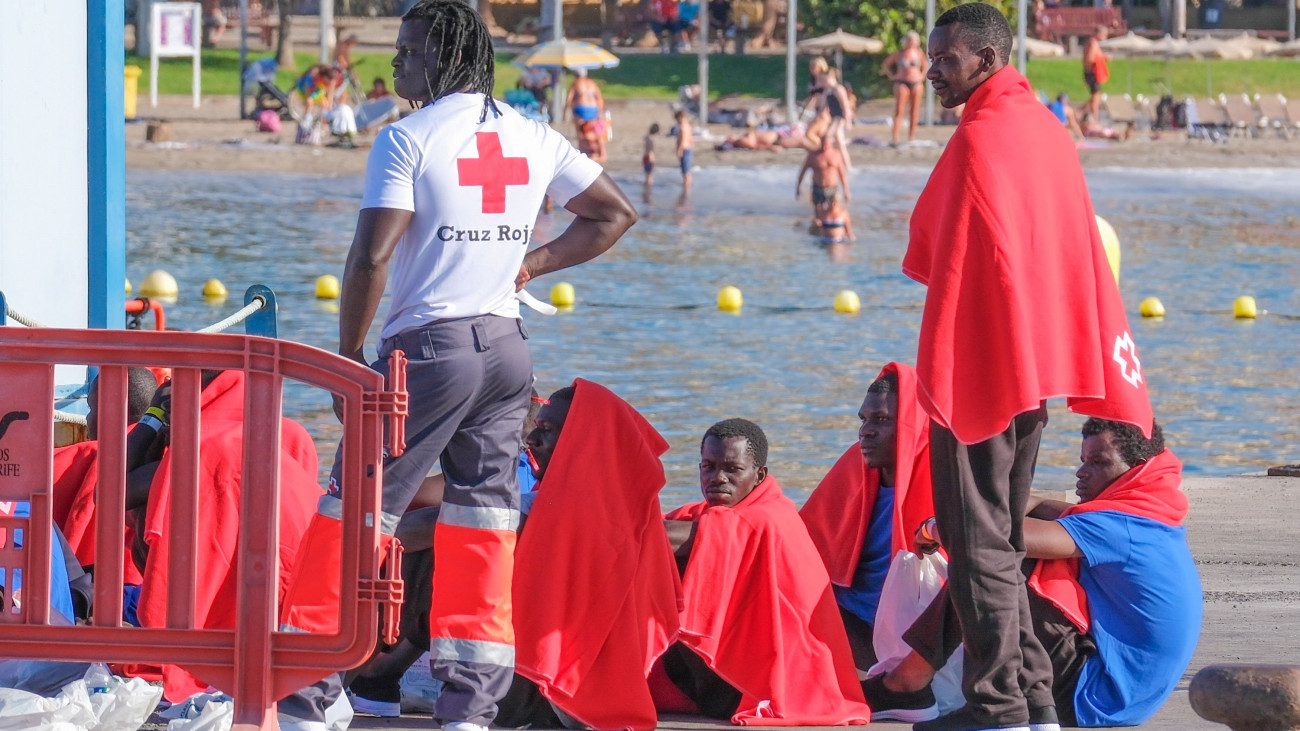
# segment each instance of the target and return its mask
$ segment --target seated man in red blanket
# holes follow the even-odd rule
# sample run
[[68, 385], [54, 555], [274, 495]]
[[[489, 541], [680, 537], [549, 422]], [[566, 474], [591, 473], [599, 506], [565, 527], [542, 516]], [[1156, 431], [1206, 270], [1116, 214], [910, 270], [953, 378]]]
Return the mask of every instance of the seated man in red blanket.
[[[861, 423], [857, 442], [845, 452], [814, 491], [800, 513], [828, 569], [858, 671], [865, 673], [877, 660], [873, 645], [873, 630], [884, 581], [894, 555], [901, 550], [915, 550], [914, 536], [919, 525], [934, 514], [930, 467], [929, 419], [917, 400], [917, 374], [911, 366], [889, 362], [869, 387], [857, 415]], [[885, 720], [876, 709], [875, 720]]]
[[[200, 441], [196, 572], [194, 627], [208, 629], [232, 629], [235, 625], [238, 547], [243, 456], [245, 373], [239, 370], [203, 371], [199, 421]], [[324, 490], [319, 487], [317, 453], [312, 439], [299, 423], [284, 417], [281, 422], [279, 557], [282, 595], [294, 565], [302, 535]], [[172, 456], [170, 448], [163, 451], [149, 490], [138, 542], [143, 544], [142, 582], [137, 613], [141, 627], [166, 627]], [[163, 666], [166, 699], [177, 703], [208, 686], [176, 666]], [[128, 468], [134, 465], [133, 447], [154, 433], [151, 440], [168, 440], [166, 421], [144, 418], [128, 438]], [[153, 402], [166, 415], [170, 405], [169, 387], [162, 387]]]
[[[1146, 439], [1135, 425], [1092, 418], [1085, 422], [1077, 487], [1078, 505], [1032, 497], [1024, 527], [1031, 614], [1035, 633], [1050, 655], [1054, 677], [1052, 690], [1061, 726], [1104, 727], [1138, 725], [1150, 718], [1171, 694], [1191, 660], [1202, 622], [1202, 590], [1182, 525], [1189, 503], [1180, 489], [1181, 462], [1165, 447], [1158, 423]], [[945, 588], [903, 637], [915, 650], [896, 668], [863, 684], [873, 706], [889, 707], [926, 685], [962, 638]]]
[[687, 710], [686, 698], [701, 712], [742, 725], [832, 725], [865, 724], [870, 720], [825, 566], [794, 506], [767, 471], [767, 437], [756, 424], [742, 419], [727, 419], [707, 429], [701, 445], [700, 480], [704, 501], [683, 506], [665, 516], [679, 556], [689, 554], [684, 573], [685, 606], [680, 639], [664, 656], [661, 667], [671, 684], [655, 697], [663, 710]]

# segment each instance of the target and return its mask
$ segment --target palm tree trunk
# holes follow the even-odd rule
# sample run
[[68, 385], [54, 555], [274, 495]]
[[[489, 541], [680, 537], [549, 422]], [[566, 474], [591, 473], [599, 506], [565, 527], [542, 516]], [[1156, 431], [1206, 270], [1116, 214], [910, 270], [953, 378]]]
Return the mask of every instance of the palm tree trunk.
[[293, 0], [277, 0], [277, 4], [279, 16], [279, 28], [278, 32], [276, 57], [280, 68], [290, 70], [297, 69], [291, 37]]

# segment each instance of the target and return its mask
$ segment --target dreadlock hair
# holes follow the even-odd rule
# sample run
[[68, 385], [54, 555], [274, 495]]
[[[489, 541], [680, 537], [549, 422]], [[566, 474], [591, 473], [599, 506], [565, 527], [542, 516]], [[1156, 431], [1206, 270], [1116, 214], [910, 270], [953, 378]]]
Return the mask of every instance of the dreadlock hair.
[[881, 376], [870, 384], [867, 390], [868, 394], [897, 394], [898, 390], [898, 378], [896, 373], [892, 371]]
[[1113, 443], [1122, 460], [1130, 469], [1143, 463], [1164, 451], [1165, 445], [1162, 429], [1153, 419], [1150, 439], [1144, 437], [1140, 429], [1135, 425], [1091, 417], [1084, 422], [1081, 432], [1084, 437], [1094, 436], [1107, 432], [1111, 434]]
[[744, 438], [747, 442], [746, 450], [753, 460], [756, 469], [760, 469], [766, 466], [768, 447], [766, 435], [758, 425], [745, 419], [733, 418], [715, 423], [706, 431], [701, 443], [701, 450], [705, 439], [712, 437], [724, 443], [729, 438]]
[[[484, 122], [489, 108], [499, 117], [500, 113], [493, 98], [495, 57], [491, 37], [481, 16], [462, 0], [421, 0], [402, 17], [403, 21], [425, 19], [429, 20], [429, 30], [425, 42], [426, 65], [424, 71], [431, 97], [430, 104], [452, 93], [475, 92], [484, 94], [485, 100], [479, 123]], [[427, 60], [431, 46], [436, 48], [436, 58], [431, 70]]]
[[954, 7], [943, 13], [935, 23], [935, 28], [960, 23], [960, 35], [972, 51], [978, 51], [989, 46], [994, 49], [1001, 64], [1006, 65], [1009, 61], [1012, 44], [1012, 34], [1006, 18], [994, 6], [979, 2], [968, 2]]

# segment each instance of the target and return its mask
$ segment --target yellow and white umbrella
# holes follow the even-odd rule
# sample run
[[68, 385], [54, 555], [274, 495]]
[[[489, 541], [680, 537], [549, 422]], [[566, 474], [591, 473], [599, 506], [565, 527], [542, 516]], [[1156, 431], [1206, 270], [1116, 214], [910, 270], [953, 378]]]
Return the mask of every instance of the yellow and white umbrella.
[[589, 42], [562, 38], [537, 44], [511, 61], [513, 65], [523, 67], [563, 68], [571, 70], [603, 68], [612, 68], [619, 65], [620, 59], [609, 51]]
[[878, 39], [851, 34], [837, 28], [836, 32], [798, 42], [796, 47], [800, 52], [816, 54], [835, 53], [837, 69], [843, 69], [843, 53], [870, 54], [878, 54], [884, 50], [884, 43]]

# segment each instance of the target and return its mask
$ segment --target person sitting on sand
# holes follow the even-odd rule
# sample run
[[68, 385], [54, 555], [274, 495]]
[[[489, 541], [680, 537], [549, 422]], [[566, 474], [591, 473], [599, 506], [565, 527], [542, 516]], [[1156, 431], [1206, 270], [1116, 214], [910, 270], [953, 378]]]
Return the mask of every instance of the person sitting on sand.
[[808, 153], [797, 177], [795, 194], [797, 201], [800, 197], [802, 182], [807, 171], [812, 170], [812, 187], [811, 196], [815, 218], [820, 220], [826, 217], [833, 203], [841, 197], [841, 186], [844, 202], [851, 201], [851, 194], [843, 157], [828, 135], [820, 147]]
[[1048, 106], [1049, 110], [1053, 113], [1070, 132], [1073, 137], [1077, 140], [1084, 138], [1084, 133], [1079, 123], [1077, 114], [1070, 102], [1068, 95], [1063, 92], [1052, 102]]
[[864, 705], [852, 658], [824, 564], [794, 506], [767, 470], [768, 438], [755, 423], [741, 419], [730, 419], [713, 424], [702, 438], [699, 469], [703, 501], [678, 508], [665, 516], [679, 561], [685, 559], [684, 581], [685, 601], [680, 638], [663, 656], [656, 673], [669, 682], [656, 684], [656, 701], [662, 711], [694, 710], [743, 725], [764, 724], [764, 719], [778, 719], [785, 725], [836, 725], [868, 722], [871, 711]]
[[[1203, 596], [1199, 577], [1182, 525], [1189, 504], [1180, 489], [1181, 463], [1166, 447], [1158, 423], [1146, 439], [1136, 426], [1091, 417], [1084, 423], [1076, 505], [1030, 496], [1024, 527], [1030, 607], [1034, 631], [1050, 655], [1054, 677], [1052, 690], [1061, 726], [1102, 727], [1140, 725], [1159, 709], [1178, 684], [1193, 655], [1201, 628]], [[903, 636], [913, 650], [895, 669], [863, 682], [872, 710], [917, 708], [934, 703], [927, 686], [961, 639], [946, 587]], [[918, 543], [921, 551], [934, 551], [942, 537], [929, 521], [925, 525], [937, 541]]]
[[372, 89], [366, 95], [366, 99], [370, 101], [386, 99], [391, 95], [385, 81], [382, 77], [377, 77], [373, 80]]
[[[890, 362], [868, 388], [857, 414], [860, 424], [857, 441], [842, 455], [811, 495], [799, 513], [827, 567], [858, 670], [866, 672], [878, 661], [873, 646], [874, 627], [883, 584], [893, 557], [899, 550], [915, 550], [915, 532], [933, 513], [929, 442], [929, 420], [918, 399], [916, 370], [905, 364]], [[877, 713], [873, 720], [885, 720]]]

